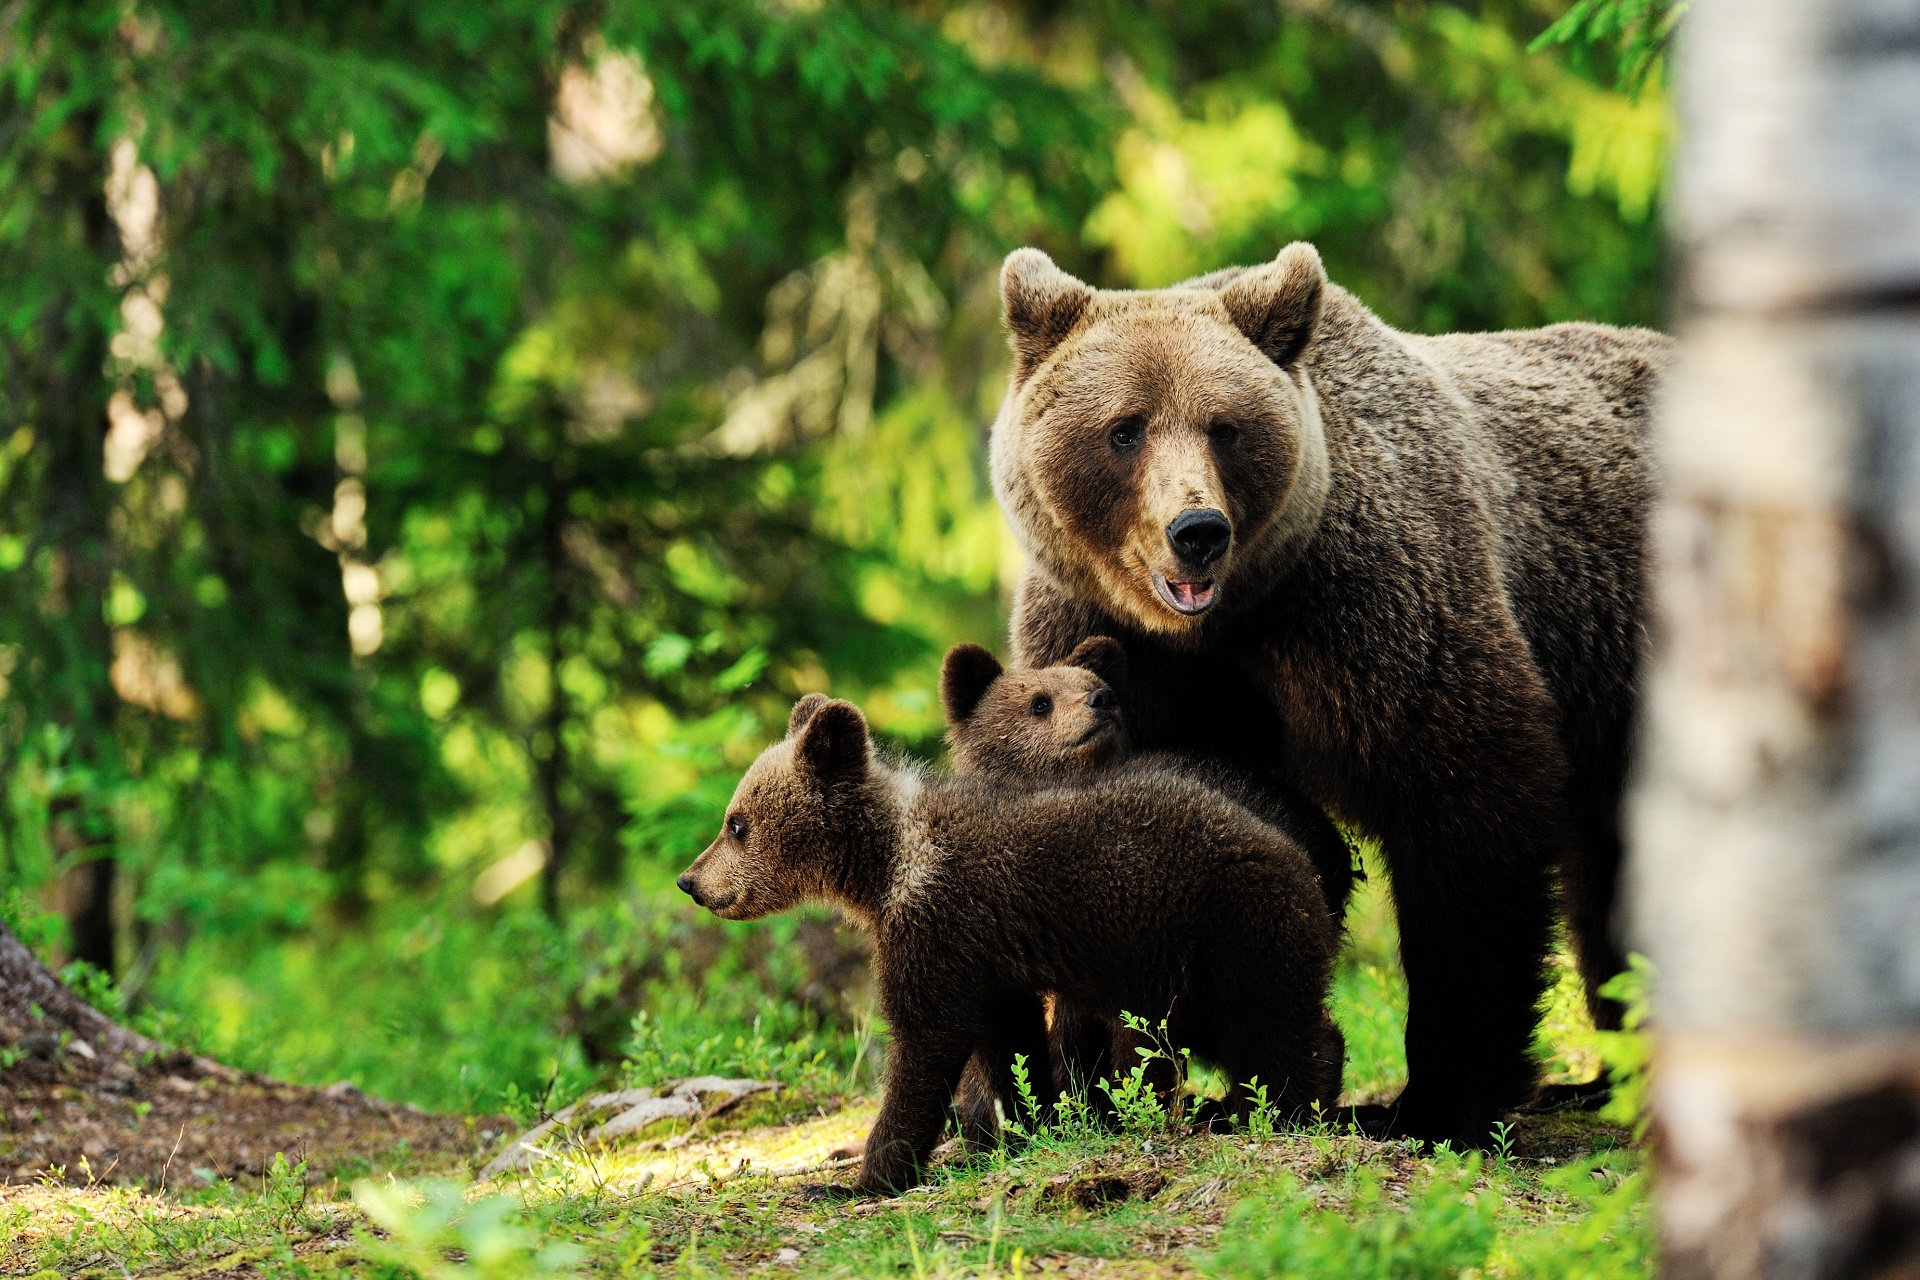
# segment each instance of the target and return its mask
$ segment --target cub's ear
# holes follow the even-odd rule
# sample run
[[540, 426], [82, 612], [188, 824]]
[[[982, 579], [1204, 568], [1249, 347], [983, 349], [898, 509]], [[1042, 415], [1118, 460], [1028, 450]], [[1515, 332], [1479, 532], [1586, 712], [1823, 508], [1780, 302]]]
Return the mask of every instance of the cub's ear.
[[1128, 660], [1124, 649], [1118, 641], [1106, 636], [1094, 636], [1082, 641], [1066, 659], [1064, 665], [1077, 666], [1092, 672], [1117, 692], [1124, 691], [1128, 673]]
[[794, 706], [791, 713], [786, 735], [790, 738], [798, 734], [822, 707], [830, 701], [825, 695], [816, 692], [804, 695]]
[[821, 699], [820, 703], [801, 727], [796, 738], [796, 758], [821, 778], [833, 778], [852, 773], [863, 773], [868, 763], [868, 729], [863, 714], [850, 701]]
[[1058, 268], [1044, 252], [1029, 247], [1010, 252], [1004, 263], [1001, 275], [1004, 316], [1015, 357], [1014, 381], [1024, 381], [1079, 321], [1094, 293], [1090, 287]]
[[1003, 671], [1002, 665], [990, 651], [976, 644], [964, 643], [952, 647], [944, 658], [940, 684], [941, 695], [946, 721], [951, 726], [959, 726], [972, 717], [986, 692]]
[[1315, 333], [1321, 314], [1326, 278], [1321, 260], [1313, 245], [1299, 240], [1286, 246], [1272, 262], [1240, 274], [1220, 292], [1221, 300], [1237, 328], [1276, 364], [1285, 367], [1298, 357]]

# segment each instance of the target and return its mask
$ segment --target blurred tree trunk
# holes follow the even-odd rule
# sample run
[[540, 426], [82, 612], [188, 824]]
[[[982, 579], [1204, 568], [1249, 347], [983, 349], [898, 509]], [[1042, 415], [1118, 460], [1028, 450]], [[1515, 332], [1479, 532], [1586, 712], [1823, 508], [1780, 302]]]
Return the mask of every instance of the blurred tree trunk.
[[[46, 333], [39, 348], [38, 427], [47, 436], [47, 498], [36, 533], [54, 555], [53, 583], [42, 610], [60, 652], [52, 710], [61, 727], [72, 733], [73, 790], [54, 800], [52, 842], [61, 853], [82, 855], [66, 897], [73, 956], [112, 974], [116, 958], [114, 901], [117, 864], [101, 793], [117, 772], [119, 754], [113, 731], [119, 703], [111, 681], [114, 639], [105, 614], [116, 549], [112, 518], [117, 495], [103, 468], [109, 391], [107, 318], [89, 308], [90, 298], [56, 296], [42, 312]], [[76, 215], [81, 245], [92, 262], [109, 263], [116, 259], [116, 234], [105, 196], [106, 167], [98, 149], [90, 147], [63, 158], [55, 178]], [[77, 123], [76, 134], [91, 142], [101, 126], [98, 112], [86, 112]]]
[[568, 716], [567, 695], [562, 683], [564, 631], [568, 622], [567, 567], [563, 534], [566, 496], [557, 459], [552, 461], [542, 528], [546, 596], [545, 619], [549, 672], [549, 696], [545, 728], [548, 750], [539, 767], [540, 794], [549, 822], [548, 856], [541, 869], [541, 903], [549, 919], [560, 919], [562, 874], [572, 853], [572, 825], [563, 789], [567, 781], [568, 757], [565, 735]]
[[1694, 0], [1676, 67], [1682, 142], [1675, 193], [1683, 341], [1659, 417], [1666, 495], [1655, 521], [1656, 633], [1633, 822], [1636, 932], [1659, 966], [1660, 1032], [1653, 1107], [1666, 1273], [1687, 1278], [1913, 1275], [1920, 1271], [1920, 5], [1869, 0]]

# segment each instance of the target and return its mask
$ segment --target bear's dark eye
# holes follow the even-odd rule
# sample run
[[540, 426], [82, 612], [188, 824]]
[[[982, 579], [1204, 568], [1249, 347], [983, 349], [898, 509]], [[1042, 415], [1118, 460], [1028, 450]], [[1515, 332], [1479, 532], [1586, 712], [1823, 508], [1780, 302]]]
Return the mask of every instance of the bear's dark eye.
[[742, 815], [736, 813], [728, 816], [726, 820], [726, 827], [729, 834], [737, 841], [745, 843], [749, 832], [749, 823]]
[[1030, 703], [1030, 713], [1036, 717], [1044, 717], [1050, 714], [1053, 707], [1053, 701], [1049, 695], [1042, 693], [1034, 696]]
[[1236, 440], [1240, 430], [1237, 425], [1230, 421], [1220, 420], [1214, 422], [1209, 429], [1209, 436], [1214, 444], [1223, 446], [1232, 444]]
[[1110, 443], [1115, 450], [1123, 452], [1131, 451], [1139, 446], [1144, 438], [1145, 422], [1137, 416], [1123, 419], [1113, 424], [1109, 429], [1108, 435]]

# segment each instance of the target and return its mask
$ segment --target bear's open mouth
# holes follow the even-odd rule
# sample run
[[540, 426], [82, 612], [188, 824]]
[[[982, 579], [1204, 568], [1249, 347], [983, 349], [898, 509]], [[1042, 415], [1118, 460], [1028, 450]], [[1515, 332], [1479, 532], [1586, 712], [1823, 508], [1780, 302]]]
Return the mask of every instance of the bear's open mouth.
[[1167, 605], [1180, 614], [1191, 616], [1201, 614], [1213, 604], [1217, 589], [1215, 581], [1210, 578], [1191, 582], [1172, 581], [1157, 572], [1152, 572], [1151, 577], [1157, 593]]

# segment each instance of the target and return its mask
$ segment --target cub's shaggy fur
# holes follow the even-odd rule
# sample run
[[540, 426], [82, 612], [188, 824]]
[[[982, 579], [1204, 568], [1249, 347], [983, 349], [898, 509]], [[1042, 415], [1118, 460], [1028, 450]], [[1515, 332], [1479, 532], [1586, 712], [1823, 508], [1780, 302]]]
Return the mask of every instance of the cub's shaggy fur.
[[876, 760], [859, 710], [812, 694], [795, 706], [787, 739], [762, 753], [739, 784], [717, 838], [678, 881], [695, 900], [727, 919], [754, 919], [811, 899], [836, 904], [873, 933], [877, 984], [894, 1040], [882, 1109], [868, 1140], [859, 1190], [894, 1193], [919, 1181], [967, 1062], [975, 1053], [1043, 1055], [1046, 1046], [1026, 1043], [1035, 993], [1048, 990], [1107, 1018], [1126, 1010], [1169, 1022], [1171, 1039], [1223, 1068], [1237, 1111], [1246, 1107], [1240, 1083], [1258, 1074], [1286, 1113], [1335, 1100], [1341, 1068], [1338, 1039], [1323, 1011], [1338, 934], [1318, 899], [1310, 865], [1292, 844], [1206, 788], [1170, 778], [1021, 791], [965, 779], [938, 779]]
[[1215, 762], [1163, 752], [1136, 753], [1126, 727], [1127, 657], [1118, 641], [1098, 635], [1084, 641], [1060, 663], [1050, 667], [1005, 669], [984, 647], [962, 643], [950, 649], [942, 666], [941, 691], [951, 760], [956, 773], [1018, 786], [1049, 786], [1079, 783], [1122, 769], [1128, 777], [1170, 772], [1218, 790], [1301, 845], [1318, 873], [1325, 900], [1336, 922], [1343, 920], [1354, 879], [1353, 852], [1346, 839], [1317, 806], [1291, 799]]
[[[1208, 786], [1299, 843], [1314, 864], [1326, 904], [1336, 925], [1342, 920], [1352, 881], [1352, 855], [1346, 841], [1317, 808], [1293, 806], [1219, 767], [1167, 753], [1135, 754], [1125, 727], [1126, 656], [1118, 642], [1103, 636], [1084, 640], [1064, 662], [1047, 668], [1008, 670], [984, 647], [960, 643], [949, 650], [942, 667], [941, 690], [951, 760], [956, 773], [1023, 788], [1083, 784], [1097, 777], [1171, 779]], [[1080, 1092], [1118, 1066], [1131, 1066], [1141, 1039], [1123, 1025], [1055, 1000], [1049, 1012], [1036, 1000], [1029, 1017], [1048, 1019], [1053, 1089]], [[963, 1136], [973, 1146], [983, 1146], [995, 1136], [994, 1082], [1009, 1068], [978, 1055], [963, 1080], [956, 1106]]]
[[1619, 808], [1633, 726], [1645, 611], [1643, 537], [1653, 482], [1646, 441], [1648, 404], [1671, 344], [1656, 333], [1572, 323], [1527, 332], [1423, 337], [1393, 331], [1326, 278], [1313, 247], [1294, 243], [1265, 267], [1221, 272], [1166, 291], [1096, 292], [1030, 249], [1009, 256], [1001, 283], [1016, 365], [992, 441], [995, 490], [1032, 558], [1014, 607], [1014, 654], [1028, 668], [1057, 664], [1092, 634], [1118, 638], [1130, 658], [1129, 727], [1137, 744], [1279, 774], [1337, 815], [1381, 839], [1392, 876], [1410, 995], [1407, 1041], [1410, 1080], [1387, 1131], [1472, 1145], [1535, 1085], [1528, 1047], [1543, 986], [1557, 867], [1584, 976], [1602, 1022], [1614, 1012], [1591, 993], [1622, 963], [1609, 931], [1620, 855]]

